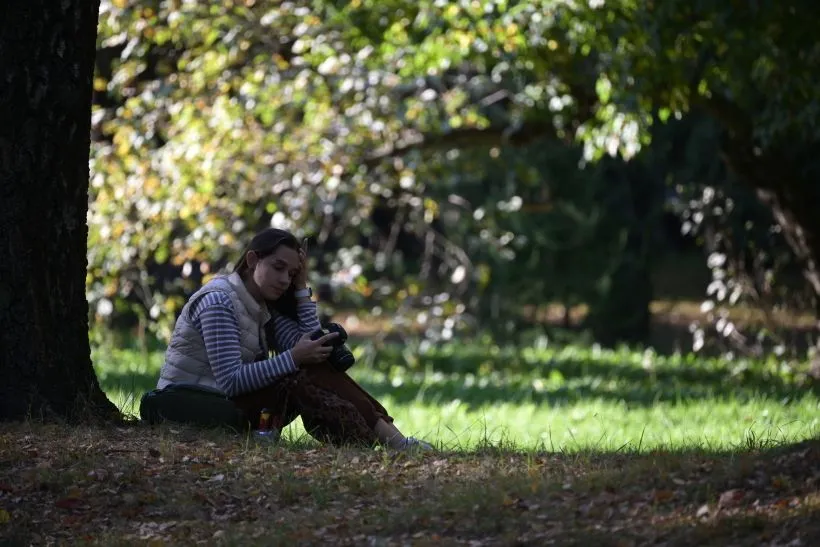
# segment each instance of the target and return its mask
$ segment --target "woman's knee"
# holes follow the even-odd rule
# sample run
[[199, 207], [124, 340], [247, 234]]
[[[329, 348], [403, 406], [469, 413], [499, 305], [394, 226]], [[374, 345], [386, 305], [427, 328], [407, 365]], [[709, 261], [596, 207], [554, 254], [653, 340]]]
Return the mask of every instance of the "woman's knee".
[[339, 372], [327, 361], [322, 361], [320, 362], [303, 365], [300, 371], [305, 373], [308, 376], [315, 378], [338, 376]]

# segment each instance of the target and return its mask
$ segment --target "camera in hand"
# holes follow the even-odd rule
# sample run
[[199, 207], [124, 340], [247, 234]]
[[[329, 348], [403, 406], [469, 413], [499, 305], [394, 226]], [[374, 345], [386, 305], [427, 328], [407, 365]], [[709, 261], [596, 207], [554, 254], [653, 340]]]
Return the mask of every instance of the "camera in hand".
[[333, 347], [328, 360], [334, 368], [342, 372], [348, 370], [355, 362], [355, 357], [345, 344], [348, 338], [348, 335], [344, 328], [338, 323], [329, 323], [323, 328], [318, 330], [311, 334], [311, 339], [316, 340], [329, 333], [338, 333], [338, 336], [328, 341], [323, 345]]

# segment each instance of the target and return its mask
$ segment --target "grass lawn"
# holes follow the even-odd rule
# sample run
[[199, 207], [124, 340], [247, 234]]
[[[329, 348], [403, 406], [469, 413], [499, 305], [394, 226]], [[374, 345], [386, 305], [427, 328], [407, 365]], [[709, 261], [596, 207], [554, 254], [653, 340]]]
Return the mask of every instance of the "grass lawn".
[[[576, 348], [507, 350], [453, 345], [422, 353], [394, 346], [361, 354], [354, 376], [392, 411], [402, 429], [435, 442], [442, 450], [434, 453], [410, 454], [320, 446], [305, 435], [299, 423], [288, 428], [285, 442], [263, 446], [246, 436], [167, 425], [155, 428], [138, 425], [75, 428], [29, 424], [0, 424], [0, 545], [59, 544], [132, 545], [432, 545], [810, 545], [820, 534], [820, 402], [817, 388], [799, 368], [776, 363], [733, 363]], [[140, 394], [154, 385], [162, 354], [96, 348], [94, 359], [104, 390], [128, 412]]]
[[[687, 448], [730, 449], [756, 441], [791, 442], [816, 436], [820, 430], [820, 396], [800, 371], [777, 363], [744, 362], [728, 363], [714, 359], [670, 358], [625, 351], [607, 351], [572, 347], [554, 350], [481, 348], [451, 345], [435, 351], [405, 353], [391, 345], [373, 354], [362, 355], [350, 374], [387, 407], [402, 430], [432, 441], [446, 449], [468, 450], [487, 445], [514, 447], [521, 450], [577, 451], [592, 449], [602, 451]], [[103, 388], [124, 411], [136, 414], [140, 394], [154, 386], [163, 357], [161, 352], [142, 354], [133, 351], [107, 349], [94, 351], [94, 360]], [[287, 432], [293, 439], [305, 436], [299, 420]]]

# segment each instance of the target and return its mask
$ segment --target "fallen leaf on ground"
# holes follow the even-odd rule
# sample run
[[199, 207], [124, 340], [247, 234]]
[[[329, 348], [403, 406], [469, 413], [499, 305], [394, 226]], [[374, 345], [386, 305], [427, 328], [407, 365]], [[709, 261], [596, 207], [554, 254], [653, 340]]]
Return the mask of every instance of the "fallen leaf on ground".
[[77, 498], [69, 497], [70, 498], [65, 498], [55, 501], [55, 506], [56, 506], [62, 509], [75, 509], [83, 505], [83, 501]]
[[671, 500], [674, 496], [674, 492], [670, 490], [656, 490], [653, 497], [654, 501], [660, 503], [665, 502]]
[[745, 492], [740, 489], [732, 489], [724, 492], [719, 496], [718, 507], [722, 509], [734, 507], [740, 504], [740, 502], [745, 498]]

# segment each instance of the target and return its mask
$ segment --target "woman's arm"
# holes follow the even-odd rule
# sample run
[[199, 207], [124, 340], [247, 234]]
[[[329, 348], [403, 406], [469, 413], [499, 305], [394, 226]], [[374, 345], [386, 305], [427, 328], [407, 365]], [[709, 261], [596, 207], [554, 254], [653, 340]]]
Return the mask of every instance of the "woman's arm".
[[209, 361], [218, 386], [229, 396], [233, 396], [263, 388], [279, 378], [297, 371], [290, 351], [284, 351], [272, 358], [251, 363], [243, 363], [241, 359], [240, 342], [240, 328], [229, 296], [220, 292], [212, 292], [206, 294], [196, 303], [192, 312], [193, 325], [202, 333]]
[[318, 313], [318, 307], [316, 303], [308, 298], [299, 298], [296, 308], [298, 321], [294, 321], [292, 318], [279, 314], [275, 314], [273, 328], [277, 346], [283, 352], [294, 347], [300, 338], [307, 333], [312, 333], [321, 328]]

